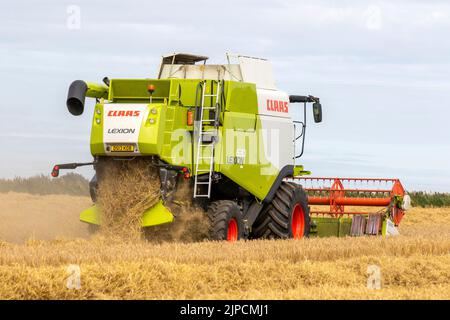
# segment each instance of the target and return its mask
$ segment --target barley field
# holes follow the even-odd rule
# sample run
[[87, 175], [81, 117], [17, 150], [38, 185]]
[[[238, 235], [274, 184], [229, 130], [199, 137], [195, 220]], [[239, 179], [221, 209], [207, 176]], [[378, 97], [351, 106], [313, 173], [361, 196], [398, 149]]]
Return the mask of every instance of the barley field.
[[[400, 227], [401, 236], [389, 238], [373, 237], [347, 238], [317, 238], [283, 241], [244, 241], [233, 244], [210, 242], [186, 243], [160, 243], [141, 241], [128, 241], [99, 235], [89, 236], [84, 225], [78, 221], [78, 212], [90, 204], [88, 197], [57, 195], [34, 195], [4, 192], [0, 197], [0, 214], [2, 221], [0, 228], [0, 299], [7, 299], [450, 299], [450, 208], [414, 208], [407, 213]], [[381, 275], [381, 289], [371, 289], [367, 287], [369, 265], [379, 266]], [[69, 265], [80, 266], [80, 289], [66, 287], [70, 278]]]

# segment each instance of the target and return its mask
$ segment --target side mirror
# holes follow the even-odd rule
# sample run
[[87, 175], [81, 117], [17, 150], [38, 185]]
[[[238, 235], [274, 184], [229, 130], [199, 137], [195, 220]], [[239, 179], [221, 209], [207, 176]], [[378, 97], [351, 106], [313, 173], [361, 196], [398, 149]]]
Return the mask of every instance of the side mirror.
[[316, 123], [320, 123], [322, 120], [322, 108], [320, 103], [319, 102], [315, 102], [313, 105], [313, 112], [314, 120]]

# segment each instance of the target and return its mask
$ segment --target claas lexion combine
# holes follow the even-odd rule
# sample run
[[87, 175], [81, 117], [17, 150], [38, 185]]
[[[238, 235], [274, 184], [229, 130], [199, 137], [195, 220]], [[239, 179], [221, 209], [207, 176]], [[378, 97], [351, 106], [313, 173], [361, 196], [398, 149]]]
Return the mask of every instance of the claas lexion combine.
[[[211, 239], [232, 241], [248, 238], [300, 238], [308, 236], [329, 236], [394, 234], [409, 204], [409, 198], [398, 179], [328, 178], [307, 177], [310, 173], [297, 163], [304, 151], [307, 106], [311, 104], [315, 122], [322, 122], [322, 109], [319, 98], [313, 96], [289, 95], [276, 87], [270, 63], [265, 59], [227, 54], [228, 63], [221, 65], [206, 64], [208, 57], [177, 53], [162, 57], [158, 78], [152, 79], [103, 79], [104, 84], [94, 84], [79, 80], [73, 82], [69, 87], [67, 106], [70, 113], [76, 116], [83, 114], [85, 97], [95, 98], [90, 145], [94, 162], [54, 165], [52, 176], [57, 177], [60, 169], [74, 169], [80, 166], [93, 165], [97, 173], [91, 181], [90, 186], [94, 205], [81, 213], [80, 219], [88, 224], [101, 225], [101, 209], [96, 206], [96, 189], [99, 182], [98, 169], [107, 157], [122, 161], [145, 157], [160, 172], [161, 200], [142, 214], [142, 228], [173, 222], [174, 217], [166, 204], [182, 180], [187, 180], [191, 188], [193, 202], [204, 210], [210, 218]], [[303, 116], [301, 120], [296, 119], [295, 113]], [[347, 207], [356, 207], [349, 211]]]

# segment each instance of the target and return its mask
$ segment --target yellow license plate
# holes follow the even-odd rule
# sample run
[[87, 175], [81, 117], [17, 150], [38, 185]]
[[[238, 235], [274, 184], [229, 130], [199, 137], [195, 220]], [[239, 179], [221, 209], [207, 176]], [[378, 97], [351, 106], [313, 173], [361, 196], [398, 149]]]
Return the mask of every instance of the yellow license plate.
[[116, 146], [111, 146], [111, 152], [134, 152], [134, 145], [114, 145]]

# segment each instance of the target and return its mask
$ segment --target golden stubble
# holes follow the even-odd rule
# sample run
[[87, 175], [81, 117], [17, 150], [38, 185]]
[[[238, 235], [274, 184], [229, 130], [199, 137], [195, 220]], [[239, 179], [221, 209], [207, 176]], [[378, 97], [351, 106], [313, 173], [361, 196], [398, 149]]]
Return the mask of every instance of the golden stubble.
[[149, 241], [155, 242], [170, 241], [198, 241], [206, 239], [208, 235], [208, 220], [203, 210], [192, 203], [192, 189], [188, 181], [180, 180], [175, 193], [165, 202], [175, 217], [173, 223], [149, 228], [141, 229], [141, 218], [142, 212], [156, 204], [161, 198], [159, 170], [151, 165], [147, 160], [138, 158], [131, 161], [118, 161], [110, 159], [102, 163], [102, 167], [99, 172], [100, 180], [98, 191], [98, 203], [102, 213], [102, 224], [99, 235], [109, 237], [118, 237], [125, 240], [137, 240], [143, 237]]
[[[201, 241], [197, 242], [164, 240], [146, 241], [141, 238], [112, 237], [102, 234], [90, 238], [68, 239], [63, 235], [52, 240], [29, 239], [25, 244], [14, 244], [6, 241], [0, 242], [0, 298], [7, 299], [450, 299], [450, 208], [414, 208], [407, 213], [400, 227], [401, 236], [388, 238], [378, 237], [315, 238], [283, 241], [273, 240], [242, 241], [235, 243]], [[48, 208], [64, 206], [65, 211], [85, 200], [72, 197], [57, 198], [53, 197], [27, 200], [44, 206], [47, 202]], [[67, 268], [71, 264], [79, 265], [81, 270], [81, 290], [66, 288]], [[367, 289], [367, 268], [370, 264], [379, 266], [381, 273], [381, 290]], [[180, 195], [178, 207], [185, 211], [196, 210], [183, 202], [189, 197]], [[2, 195], [2, 200], [15, 199], [17, 194]], [[9, 229], [21, 229], [19, 221], [15, 224], [10, 224]], [[27, 219], [34, 219], [29, 213]], [[45, 219], [41, 213], [38, 219]], [[67, 216], [66, 221], [74, 218]]]

